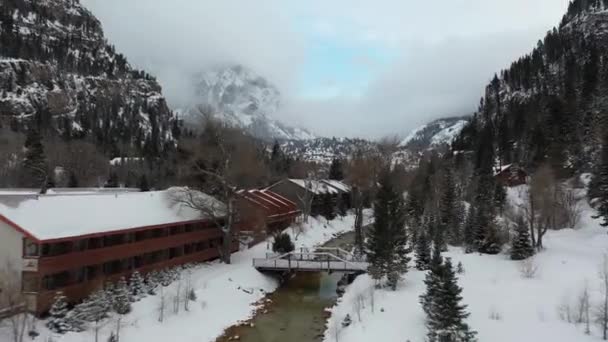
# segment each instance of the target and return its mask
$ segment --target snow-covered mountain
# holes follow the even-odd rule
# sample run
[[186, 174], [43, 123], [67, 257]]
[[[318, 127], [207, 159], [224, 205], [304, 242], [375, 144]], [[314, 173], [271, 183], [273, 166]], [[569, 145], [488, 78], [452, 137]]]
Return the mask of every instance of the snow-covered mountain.
[[161, 92], [161, 88], [154, 78], [145, 72], [132, 68], [125, 57], [106, 41], [100, 22], [76, 0], [21, 0], [17, 1], [0, 1], [0, 123], [22, 132], [33, 125], [42, 130], [54, 130], [68, 138], [87, 138], [93, 140], [106, 151], [118, 151], [118, 145], [129, 145], [153, 155], [174, 144], [174, 132], [176, 121]]
[[200, 122], [204, 112], [211, 112], [217, 118], [231, 125], [243, 128], [256, 137], [267, 140], [279, 139], [284, 140], [293, 139], [297, 140], [312, 139], [316, 137], [304, 129], [288, 126], [273, 118], [278, 112], [281, 104], [281, 93], [265, 79], [252, 71], [242, 66], [234, 66], [226, 68], [218, 68], [202, 72], [193, 77], [194, 98], [193, 103], [184, 108], [178, 110], [187, 123], [196, 124]]
[[467, 122], [467, 117], [452, 117], [448, 118], [441, 118], [419, 127], [413, 130], [406, 138], [401, 141], [400, 146], [409, 149], [416, 150], [420, 150], [447, 145], [449, 145], [456, 136], [460, 133]]

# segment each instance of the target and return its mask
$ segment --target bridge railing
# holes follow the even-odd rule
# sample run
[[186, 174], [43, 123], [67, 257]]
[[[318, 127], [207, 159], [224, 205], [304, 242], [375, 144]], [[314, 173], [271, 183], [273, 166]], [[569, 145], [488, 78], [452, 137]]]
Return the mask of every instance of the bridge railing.
[[288, 270], [317, 271], [321, 270], [334, 271], [338, 271], [342, 270], [347, 271], [365, 271], [367, 268], [367, 263], [361, 262], [352, 262], [336, 260], [303, 260], [281, 259], [253, 259], [253, 266], [257, 268], [267, 269]]

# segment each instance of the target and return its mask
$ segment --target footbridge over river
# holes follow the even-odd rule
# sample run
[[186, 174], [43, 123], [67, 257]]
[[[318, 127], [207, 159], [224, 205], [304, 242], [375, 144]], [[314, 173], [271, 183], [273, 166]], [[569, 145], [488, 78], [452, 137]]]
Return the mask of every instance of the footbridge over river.
[[332, 247], [318, 247], [313, 249], [303, 248], [284, 254], [268, 253], [265, 258], [257, 258], [253, 259], [253, 265], [258, 271], [293, 272], [319, 272], [323, 271], [332, 272], [357, 273], [366, 272], [369, 264], [362, 258], [355, 255], [340, 248]]

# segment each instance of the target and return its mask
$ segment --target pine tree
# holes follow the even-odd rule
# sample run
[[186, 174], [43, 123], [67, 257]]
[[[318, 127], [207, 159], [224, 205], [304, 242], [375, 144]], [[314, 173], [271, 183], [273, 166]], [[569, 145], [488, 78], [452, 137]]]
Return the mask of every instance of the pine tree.
[[430, 266], [431, 256], [431, 242], [428, 236], [428, 232], [424, 230], [418, 234], [415, 244], [416, 265], [416, 269], [423, 271], [428, 270]]
[[608, 130], [604, 130], [606, 131], [602, 144], [600, 164], [598, 168], [598, 172], [593, 179], [593, 183], [597, 191], [593, 192], [597, 194], [599, 204], [597, 208], [598, 215], [593, 218], [602, 218], [601, 226], [608, 227]]
[[336, 215], [335, 204], [333, 198], [333, 197], [329, 192], [322, 195], [322, 204], [323, 202], [322, 211], [322, 215], [329, 221], [335, 219]]
[[460, 231], [460, 227], [462, 223], [459, 219], [458, 212], [459, 208], [458, 207], [459, 202], [458, 198], [452, 169], [448, 168], [444, 174], [442, 186], [442, 191], [439, 206], [439, 220], [438, 229], [443, 236], [442, 239], [446, 243], [448, 239], [449, 242], [456, 245], [461, 243]]
[[71, 171], [69, 172], [68, 185], [66, 185], [70, 188], [75, 188], [79, 187], [79, 184], [78, 179], [75, 173], [76, 172]]
[[23, 171], [21, 174], [21, 178], [20, 182], [22, 187], [41, 188], [41, 193], [46, 193], [47, 184], [48, 168], [41, 137], [38, 131], [32, 128], [28, 131], [24, 145], [25, 151], [25, 155], [22, 164]]
[[129, 288], [132, 298], [137, 301], [145, 297], [147, 293], [146, 287], [144, 283], [144, 279], [138, 271], [134, 271], [129, 280]]
[[494, 205], [498, 210], [498, 212], [502, 212], [504, 206], [506, 202], [506, 195], [507, 197], [506, 191], [503, 185], [499, 182], [495, 182], [494, 197]]
[[150, 191], [150, 188], [147, 176], [145, 173], [141, 175], [139, 180], [138, 183], [138, 188], [139, 188], [141, 192], [145, 192]]
[[534, 249], [532, 246], [529, 232], [528, 228], [525, 223], [523, 218], [521, 216], [517, 218], [515, 234], [513, 237], [511, 251], [511, 260], [522, 260], [526, 259], [534, 254]]
[[424, 282], [426, 286], [426, 292], [420, 296], [420, 302], [422, 306], [424, 312], [428, 315], [432, 312], [434, 306], [437, 299], [440, 288], [441, 282], [441, 276], [443, 264], [443, 258], [439, 249], [434, 249], [432, 258], [430, 263], [429, 272], [426, 273]]
[[89, 322], [99, 322], [106, 318], [110, 310], [111, 310], [112, 304], [107, 295], [105, 291], [100, 290], [91, 294], [86, 300], [79, 304], [74, 308], [75, 313], [74, 317], [80, 321]]
[[158, 282], [159, 277], [158, 272], [155, 270], [146, 274], [145, 279], [146, 290], [147, 294], [151, 295], [155, 295], [156, 294], [156, 290], [159, 285], [159, 280]]
[[[462, 304], [462, 289], [458, 286], [456, 276], [450, 259], [448, 257], [444, 263], [432, 269], [429, 273], [433, 273], [431, 287], [431, 295], [424, 300], [427, 305], [427, 327], [428, 331], [427, 338], [429, 342], [471, 342], [476, 341], [476, 332], [471, 330], [465, 320], [469, 315], [466, 311], [467, 306]], [[427, 295], [429, 289], [427, 284]]]
[[69, 312], [68, 307], [67, 298], [59, 291], [55, 296], [53, 304], [49, 312], [50, 317], [47, 323], [47, 326], [51, 331], [62, 334], [71, 330], [68, 320], [66, 318]]
[[388, 280], [388, 285], [395, 290], [402, 273], [407, 272], [407, 265], [409, 261], [407, 245], [407, 233], [405, 229], [405, 208], [402, 196], [394, 190], [391, 180], [390, 174], [390, 170], [384, 169], [380, 176], [378, 193], [374, 202], [374, 215], [375, 221], [368, 233], [368, 237], [366, 247], [366, 251], [370, 265], [369, 273], [377, 281], [386, 276]]
[[463, 244], [465, 249], [465, 253], [470, 253], [474, 251], [475, 241], [475, 231], [476, 225], [475, 220], [477, 216], [474, 205], [470, 205], [466, 218], [463, 231]]
[[113, 289], [112, 294], [112, 302], [113, 310], [117, 313], [121, 315], [128, 314], [131, 310], [131, 295], [126, 281], [124, 277], [121, 277], [117, 284]]
[[333, 159], [331, 164], [330, 166], [329, 175], [329, 179], [334, 180], [344, 180], [343, 164], [341, 159]]

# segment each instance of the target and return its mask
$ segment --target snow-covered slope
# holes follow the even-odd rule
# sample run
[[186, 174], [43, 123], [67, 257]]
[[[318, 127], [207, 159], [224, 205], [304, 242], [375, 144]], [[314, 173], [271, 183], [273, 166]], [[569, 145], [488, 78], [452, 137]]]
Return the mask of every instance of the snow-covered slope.
[[[581, 204], [583, 211], [578, 228], [547, 232], [544, 243], [545, 250], [536, 255], [532, 261], [537, 270], [532, 279], [522, 276], [522, 262], [512, 261], [506, 253], [495, 255], [464, 254], [460, 248], [453, 247], [443, 255], [452, 258], [455, 265], [461, 261], [466, 273], [458, 275], [458, 283], [463, 289], [463, 303], [467, 305], [470, 315], [466, 322], [478, 333], [478, 342], [531, 342], [540, 341], [563, 342], [601, 341], [601, 331], [592, 322], [590, 335], [585, 334], [584, 324], [568, 323], [566, 317], [568, 306], [571, 315], [576, 316], [576, 303], [587, 282], [593, 308], [601, 303], [601, 286], [598, 272], [603, 256], [607, 253], [608, 237], [605, 229], [592, 217], [595, 213], [582, 199]], [[373, 280], [367, 275], [360, 276], [348, 288], [337, 306], [333, 308], [324, 341], [329, 342], [341, 341], [356, 342], [380, 341], [385, 342], [426, 341], [425, 315], [419, 302], [419, 296], [425, 291], [424, 278], [426, 273], [412, 269], [405, 275], [397, 291], [375, 289]], [[509, 189], [509, 203], [517, 203], [518, 189]], [[352, 319], [352, 325], [342, 329], [341, 322], [348, 313]]]
[[450, 118], [444, 118], [436, 120], [415, 129], [404, 139], [401, 141], [400, 146], [405, 148], [418, 150], [441, 146], [450, 144], [455, 137], [461, 132], [467, 121], [467, 117], [452, 117]]
[[211, 112], [217, 118], [231, 125], [246, 129], [255, 136], [266, 140], [279, 139], [313, 139], [314, 135], [304, 129], [288, 126], [272, 117], [279, 113], [281, 96], [280, 92], [265, 79], [246, 68], [241, 66], [234, 66], [227, 68], [219, 68], [202, 72], [193, 77], [194, 100], [192, 104], [178, 110], [186, 121], [193, 124], [199, 123], [204, 112]]

